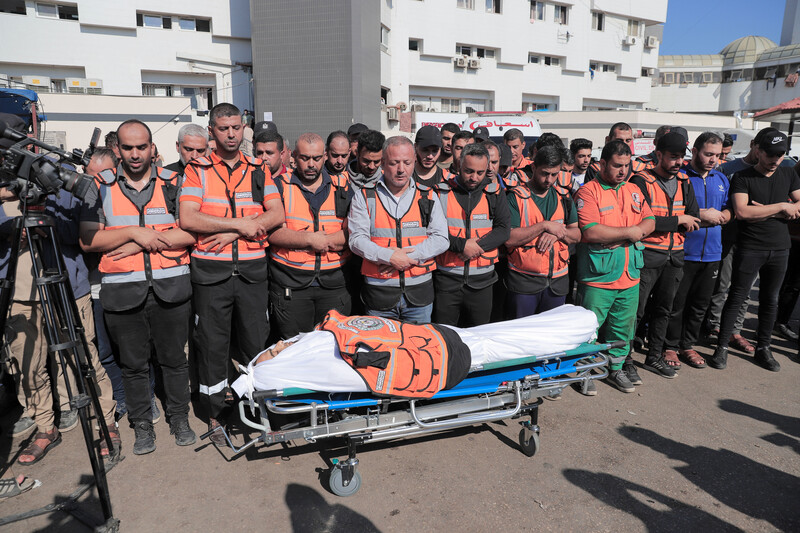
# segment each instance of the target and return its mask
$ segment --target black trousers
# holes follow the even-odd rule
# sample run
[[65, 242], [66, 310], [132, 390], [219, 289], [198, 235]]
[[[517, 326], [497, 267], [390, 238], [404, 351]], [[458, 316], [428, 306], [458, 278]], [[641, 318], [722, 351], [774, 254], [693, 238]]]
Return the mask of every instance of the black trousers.
[[686, 261], [683, 270], [683, 275], [674, 299], [672, 313], [666, 333], [665, 348], [675, 350], [684, 350], [693, 349], [697, 343], [703, 320], [711, 300], [719, 271], [720, 261], [710, 262]]
[[737, 247], [733, 260], [733, 271], [730, 292], [722, 312], [719, 339], [728, 339], [732, 333], [737, 314], [741, 305], [749, 295], [750, 289], [756, 277], [760, 274], [757, 343], [757, 347], [769, 347], [771, 343], [771, 336], [777, 314], [779, 293], [787, 267], [789, 255], [789, 250], [768, 251], [744, 249]]
[[133, 422], [140, 420], [152, 420], [151, 407], [150, 368], [151, 355], [154, 350], [163, 381], [163, 387], [166, 397], [166, 413], [170, 420], [188, 417], [190, 397], [188, 363], [185, 351], [191, 308], [191, 301], [175, 304], [160, 301], [151, 290], [142, 304], [130, 310], [122, 312], [104, 312], [109, 335], [118, 348], [119, 365], [121, 369], [129, 420]]
[[790, 319], [800, 295], [800, 242], [793, 240], [789, 255], [787, 271], [779, 294], [778, 307], [777, 322], [781, 324], [787, 324]]
[[278, 328], [281, 338], [286, 339], [293, 337], [302, 332], [312, 331], [315, 325], [319, 323], [330, 310], [334, 309], [345, 315], [349, 315], [351, 311], [351, 297], [346, 287], [328, 289], [318, 286], [314, 286], [303, 289], [286, 289], [273, 282], [270, 286], [270, 300], [272, 308], [272, 318]]
[[232, 336], [235, 336], [239, 362], [245, 362], [265, 348], [270, 328], [268, 314], [268, 281], [253, 283], [237, 275], [217, 283], [209, 285], [193, 284], [196, 325], [194, 335], [197, 357], [200, 397], [200, 404], [210, 418], [219, 418], [226, 406], [224, 400], [232, 367], [229, 352]]
[[681, 266], [674, 266], [668, 258], [663, 265], [656, 267], [645, 267], [640, 270], [639, 299], [637, 314], [637, 326], [641, 323], [647, 309], [650, 313], [648, 324], [648, 354], [647, 359], [652, 361], [661, 357], [664, 345], [666, 332], [672, 309], [674, 298], [681, 280], [683, 270]]
[[490, 285], [482, 289], [474, 289], [462, 284], [454, 288], [451, 283], [440, 283], [435, 277], [435, 297], [432, 321], [436, 323], [461, 327], [472, 327], [488, 323], [492, 316], [492, 309], [494, 290], [494, 285]]

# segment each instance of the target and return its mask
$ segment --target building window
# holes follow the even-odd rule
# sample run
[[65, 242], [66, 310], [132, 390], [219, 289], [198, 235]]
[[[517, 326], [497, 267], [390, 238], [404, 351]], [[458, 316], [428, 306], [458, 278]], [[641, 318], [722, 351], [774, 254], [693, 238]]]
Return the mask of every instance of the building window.
[[173, 87], [170, 85], [142, 84], [142, 96], [158, 96], [162, 97], [167, 96], [173, 96]]
[[380, 43], [383, 50], [387, 50], [389, 46], [389, 29], [381, 24], [380, 37]]
[[523, 110], [527, 112], [540, 111], [558, 111], [558, 104], [554, 103], [540, 103], [528, 102], [523, 104]]
[[26, 8], [24, 0], [4, 0], [0, 2], [0, 13], [6, 13], [13, 14], [26, 15]]
[[474, 4], [474, 0], [457, 0], [457, 7], [463, 9], [474, 10], [475, 5]]
[[533, 64], [539, 64], [540, 62], [540, 57], [537, 55], [533, 54], [529, 54], [528, 59], [528, 63]]
[[538, 20], [544, 20], [545, 16], [545, 6], [544, 2], [536, 0], [530, 0], [530, 18], [531, 22]]
[[545, 65], [552, 66], [560, 66], [560, 58], [556, 57], [546, 56], [544, 56], [543, 61]]
[[441, 98], [441, 112], [460, 112], [460, 99], [455, 99]]
[[632, 20], [628, 20], [628, 36], [639, 36], [642, 25], [639, 21], [630, 19]]
[[683, 83], [694, 83], [694, 73], [690, 72], [684, 72], [683, 75]]
[[170, 29], [172, 28], [172, 18], [169, 16], [156, 15], [137, 13], [137, 26], [144, 27]]
[[648, 68], [643, 67], [642, 69], [641, 67], [641, 77], [649, 77], [650, 75], [650, 69]]
[[676, 83], [675, 82], [675, 73], [668, 72], [664, 72], [666, 73], [663, 73], [663, 84], [667, 85]]
[[196, 26], [195, 19], [191, 18], [180, 18], [178, 22], [179, 22], [179, 27], [181, 30], [192, 31], [196, 31]]
[[568, 6], [556, 5], [554, 7], [554, 21], [559, 24], [564, 25], [568, 24]]
[[420, 51], [421, 48], [419, 39], [409, 39], [409, 50], [414, 51]]
[[714, 82], [713, 81], [713, 73], [711, 72], [703, 72], [702, 75], [702, 84], [706, 84]]
[[470, 46], [456, 45], [456, 55], [471, 56], [472, 56], [472, 47]]
[[494, 49], [484, 48], [477, 48], [476, 50], [476, 54], [478, 58], [495, 58], [495, 51]]
[[56, 93], [67, 93], [67, 88], [65, 79], [51, 79], [51, 92]]
[[598, 31], [604, 31], [604, 14], [599, 12], [592, 12], [592, 29]]
[[605, 72], [616, 73], [616, 64], [611, 64], [596, 62], [590, 62], [590, 70], [597, 72]]
[[486, 12], [488, 13], [501, 14], [501, 0], [486, 0]]
[[56, 18], [64, 20], [78, 20], [78, 10], [76, 6], [56, 4], [38, 3], [36, 5], [36, 11], [38, 16], [48, 18]]

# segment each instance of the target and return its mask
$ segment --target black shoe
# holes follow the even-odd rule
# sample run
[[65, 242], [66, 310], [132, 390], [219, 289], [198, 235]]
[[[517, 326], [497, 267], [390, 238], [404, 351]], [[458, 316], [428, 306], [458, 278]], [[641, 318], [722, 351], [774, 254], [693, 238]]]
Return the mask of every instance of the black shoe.
[[622, 369], [610, 371], [608, 378], [606, 378], [610, 383], [621, 391], [627, 393], [631, 393], [635, 391], [635, 388], [628, 378], [625, 372]]
[[706, 358], [707, 365], [713, 368], [718, 369], [725, 369], [727, 365], [728, 347], [726, 346], [718, 346], [712, 356]]
[[623, 366], [623, 370], [631, 383], [636, 386], [644, 384], [634, 364], [632, 363], [625, 363]]
[[135, 435], [135, 441], [133, 447], [133, 453], [137, 455], [141, 455], [153, 452], [156, 448], [155, 440], [156, 436], [153, 427], [152, 421], [146, 420], [140, 420], [133, 423]]
[[640, 353], [644, 353], [646, 347], [646, 343], [644, 337], [635, 336], [632, 342], [633, 350]]
[[793, 341], [797, 341], [800, 337], [786, 324], [776, 323], [773, 332], [787, 340]]
[[780, 365], [774, 358], [769, 347], [757, 347], [754, 358], [756, 363], [760, 366], [772, 372], [778, 372], [780, 369]]
[[170, 420], [170, 434], [175, 435], [175, 441], [178, 446], [186, 446], [196, 443], [196, 435], [190, 427], [187, 418], [180, 418], [175, 420]]
[[669, 365], [663, 357], [658, 358], [650, 361], [646, 360], [643, 366], [646, 369], [668, 379], [673, 379], [676, 375], [674, 368]]

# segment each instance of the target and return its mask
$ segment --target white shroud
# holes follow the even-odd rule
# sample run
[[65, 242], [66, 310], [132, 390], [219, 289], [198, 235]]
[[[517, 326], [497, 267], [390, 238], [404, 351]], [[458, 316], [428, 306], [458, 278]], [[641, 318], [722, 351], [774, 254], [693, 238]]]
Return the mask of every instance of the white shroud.
[[[598, 324], [594, 313], [581, 307], [565, 305], [547, 312], [514, 320], [488, 324], [471, 328], [453, 328], [469, 348], [473, 365], [502, 361], [533, 356], [542, 356], [569, 350], [594, 339]], [[301, 334], [290, 340], [295, 342], [274, 358], [255, 365], [256, 356], [246, 368], [240, 367], [244, 373], [231, 386], [240, 397], [249, 396], [255, 390], [281, 390], [291, 387], [295, 387], [327, 392], [363, 392], [369, 391], [359, 374], [341, 358], [333, 334], [326, 331], [315, 331]]]

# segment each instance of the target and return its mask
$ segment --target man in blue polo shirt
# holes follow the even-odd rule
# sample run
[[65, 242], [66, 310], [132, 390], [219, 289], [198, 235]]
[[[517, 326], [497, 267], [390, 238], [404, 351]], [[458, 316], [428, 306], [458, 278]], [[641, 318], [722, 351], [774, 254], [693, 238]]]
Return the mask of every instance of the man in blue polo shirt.
[[680, 173], [687, 175], [692, 185], [699, 209], [700, 229], [686, 234], [684, 246], [685, 262], [681, 281], [675, 297], [665, 340], [666, 353], [671, 351], [673, 358], [678, 353], [683, 361], [696, 368], [705, 368], [706, 360], [693, 348], [697, 342], [702, 322], [709, 305], [718, 273], [722, 252], [722, 226], [730, 221], [732, 214], [728, 204], [729, 181], [716, 168], [722, 148], [722, 138], [714, 132], [706, 132], [697, 137], [692, 148], [692, 159], [689, 165], [684, 166]]

